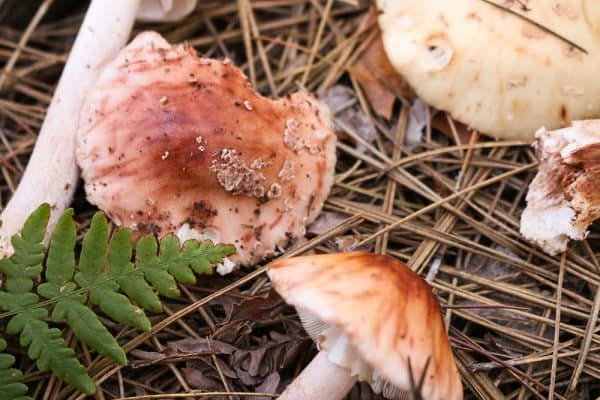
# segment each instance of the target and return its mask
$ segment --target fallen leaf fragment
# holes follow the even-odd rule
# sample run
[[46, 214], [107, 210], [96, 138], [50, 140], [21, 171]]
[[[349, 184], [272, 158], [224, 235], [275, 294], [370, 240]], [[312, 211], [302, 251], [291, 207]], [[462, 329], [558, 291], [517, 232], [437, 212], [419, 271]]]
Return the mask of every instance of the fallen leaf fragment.
[[391, 119], [394, 101], [401, 96], [406, 99], [411, 99], [415, 97], [414, 93], [406, 81], [396, 71], [391, 64], [385, 52], [380, 34], [378, 34], [360, 55], [350, 69], [351, 74], [360, 84], [363, 88], [371, 106], [377, 114], [387, 119]]

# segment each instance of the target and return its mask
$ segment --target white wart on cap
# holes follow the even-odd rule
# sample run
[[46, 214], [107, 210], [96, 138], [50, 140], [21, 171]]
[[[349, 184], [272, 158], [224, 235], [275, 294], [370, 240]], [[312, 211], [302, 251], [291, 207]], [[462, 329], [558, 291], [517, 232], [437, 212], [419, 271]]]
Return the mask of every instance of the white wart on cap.
[[[421, 393], [424, 400], [449, 400], [462, 399], [462, 386], [437, 300], [424, 280], [402, 263], [390, 257], [359, 252], [300, 257], [279, 260], [269, 266], [268, 274], [276, 291], [290, 304], [296, 307], [307, 331], [316, 342], [321, 352], [311, 364], [318, 363], [318, 368], [310, 365], [284, 393], [282, 399], [341, 399], [356, 378], [370, 383], [374, 390], [392, 399], [401, 399], [410, 388], [409, 359], [415, 381], [425, 373], [425, 378]], [[338, 393], [328, 393], [328, 397], [321, 397], [314, 388], [320, 386], [329, 375], [328, 368], [344, 369], [348, 381], [342, 385]], [[328, 391], [337, 382], [326, 382], [323, 386]], [[337, 371], [337, 379], [341, 379], [342, 371]]]
[[541, 247], [546, 252], [553, 255], [566, 250], [569, 239], [582, 240], [587, 236], [587, 228], [596, 219], [600, 217], [600, 120], [589, 120], [585, 121], [574, 121], [570, 127], [554, 131], [548, 131], [542, 127], [536, 134], [536, 141], [534, 145], [540, 163], [539, 172], [531, 183], [527, 195], [527, 206], [521, 217], [521, 232], [525, 237]]
[[304, 235], [306, 225], [318, 215], [332, 184], [335, 160], [335, 136], [327, 107], [307, 93], [300, 92], [274, 102], [255, 92], [241, 71], [229, 62], [198, 57], [193, 49], [182, 46], [172, 47], [157, 33], [147, 32], [139, 35], [106, 66], [87, 99], [82, 116], [78, 136], [77, 160], [82, 170], [88, 200], [107, 213], [116, 224], [132, 228], [142, 233], [155, 233], [161, 236], [176, 232], [181, 239], [206, 239], [236, 245], [237, 253], [230, 259], [239, 264], [250, 266]]
[[[379, 18], [385, 48], [392, 65], [409, 83], [420, 97], [435, 107], [449, 112], [456, 119], [485, 134], [503, 138], [532, 139], [535, 131], [541, 126], [553, 129], [568, 125], [571, 120], [600, 117], [600, 80], [597, 75], [600, 58], [600, 1], [590, 0], [494, 1], [494, 2], [546, 27], [555, 34], [550, 33], [519, 17], [486, 2], [477, 0], [377, 0], [377, 4], [382, 13]], [[530, 9], [523, 12], [521, 4], [526, 4]]]

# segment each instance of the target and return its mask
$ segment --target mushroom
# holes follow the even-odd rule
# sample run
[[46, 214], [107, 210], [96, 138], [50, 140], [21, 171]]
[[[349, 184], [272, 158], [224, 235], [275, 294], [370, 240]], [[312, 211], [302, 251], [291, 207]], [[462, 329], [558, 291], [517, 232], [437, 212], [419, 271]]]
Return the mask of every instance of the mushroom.
[[548, 132], [544, 127], [537, 131], [534, 146], [540, 162], [539, 172], [531, 183], [527, 195], [527, 206], [521, 217], [521, 232], [525, 237], [541, 247], [546, 252], [553, 255], [566, 250], [569, 239], [580, 240], [586, 238], [588, 226], [600, 216], [600, 120], [589, 120], [585, 121], [574, 121], [570, 127]]
[[88, 9], [47, 111], [46, 116], [27, 166], [16, 191], [4, 209], [1, 216], [2, 222], [0, 229], [0, 254], [7, 254], [13, 251], [10, 242], [11, 236], [20, 230], [25, 220], [41, 203], [48, 202], [53, 208], [47, 231], [49, 236], [62, 213], [71, 202], [79, 174], [75, 158], [75, 141], [78, 119], [84, 99], [105, 63], [113, 58], [128, 40], [132, 26], [136, 17], [154, 21], [165, 20], [171, 21], [184, 16], [194, 9], [196, 1], [184, 0], [164, 0], [160, 1], [164, 14], [156, 13], [157, 0], [131, 0], [120, 2], [117, 7], [112, 1], [93, 0]]
[[[328, 108], [305, 91], [274, 101], [255, 93], [243, 72], [229, 62], [199, 57], [194, 49], [184, 46], [170, 46], [158, 33], [146, 32], [139, 35], [106, 66], [88, 97], [82, 113], [76, 157], [82, 170], [88, 200], [104, 211], [118, 225], [129, 227], [140, 233], [156, 233], [159, 237], [174, 232], [182, 239], [210, 239], [216, 242], [235, 244], [238, 251], [230, 260], [242, 266], [256, 263], [304, 235], [306, 225], [316, 218], [332, 185], [335, 160], [335, 138]], [[228, 273], [234, 266], [231, 262], [219, 272]]]
[[195, 8], [198, 0], [143, 0], [137, 15], [137, 19], [143, 21], [152, 22], [163, 21], [167, 22], [180, 20], [191, 13]]
[[341, 400], [357, 380], [369, 382], [374, 391], [392, 399], [404, 399], [411, 387], [411, 377], [424, 377], [420, 395], [427, 400], [448, 400], [463, 399], [462, 386], [449, 343], [438, 303], [429, 286], [415, 273], [402, 263], [390, 257], [360, 252], [306, 256], [278, 260], [269, 266], [267, 272], [276, 291], [290, 304], [296, 308], [304, 327], [320, 349], [319, 353], [281, 396], [279, 400]]
[[[600, 63], [600, 19], [591, 17], [600, 14], [600, 1], [565, 0], [540, 2], [471, 0], [438, 1], [408, 0], [376, 0], [382, 13], [379, 18], [385, 49], [393, 66], [411, 85], [419, 97], [436, 108], [447, 111], [456, 119], [483, 133], [502, 138], [531, 139], [535, 130], [544, 125], [550, 130], [568, 125], [571, 120], [600, 117], [600, 82], [597, 78], [597, 67]], [[524, 12], [524, 4], [532, 4]]]

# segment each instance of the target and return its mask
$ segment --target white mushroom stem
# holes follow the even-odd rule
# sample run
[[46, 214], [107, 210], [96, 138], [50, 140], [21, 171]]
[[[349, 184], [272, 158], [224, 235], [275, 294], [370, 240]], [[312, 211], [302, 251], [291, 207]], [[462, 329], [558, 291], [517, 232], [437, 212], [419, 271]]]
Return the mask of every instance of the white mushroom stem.
[[351, 375], [349, 370], [336, 365], [330, 362], [326, 352], [321, 351], [310, 363], [294, 381], [290, 384], [279, 398], [279, 400], [338, 400], [343, 399], [357, 381], [357, 377]]
[[0, 230], [0, 255], [11, 253], [10, 237], [19, 231], [28, 215], [41, 204], [45, 202], [49, 203], [53, 210], [48, 230], [51, 233], [58, 218], [70, 203], [75, 189], [78, 173], [75, 157], [76, 132], [80, 113], [84, 98], [105, 63], [114, 57], [127, 41], [139, 6], [139, 0], [130, 0], [117, 3], [111, 0], [93, 0], [87, 12], [57, 86], [28, 165], [17, 189], [1, 215], [2, 223]]

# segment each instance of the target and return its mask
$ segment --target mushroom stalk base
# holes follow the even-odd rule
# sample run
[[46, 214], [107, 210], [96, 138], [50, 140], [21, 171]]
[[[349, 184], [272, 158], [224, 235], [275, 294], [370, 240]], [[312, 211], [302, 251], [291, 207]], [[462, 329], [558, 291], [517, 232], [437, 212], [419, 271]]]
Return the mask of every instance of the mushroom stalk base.
[[326, 352], [321, 351], [292, 383], [290, 384], [279, 398], [279, 400], [339, 400], [345, 397], [357, 380], [357, 376], [351, 376], [348, 370], [331, 363]]

